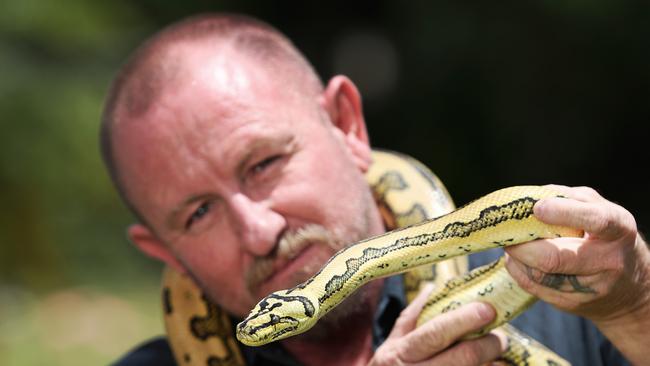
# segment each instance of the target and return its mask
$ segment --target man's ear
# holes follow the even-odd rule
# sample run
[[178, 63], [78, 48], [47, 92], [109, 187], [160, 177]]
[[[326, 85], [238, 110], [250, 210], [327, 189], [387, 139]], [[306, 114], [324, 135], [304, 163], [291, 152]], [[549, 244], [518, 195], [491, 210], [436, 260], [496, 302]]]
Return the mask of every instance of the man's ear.
[[168, 246], [161, 241], [145, 226], [141, 224], [133, 224], [127, 229], [128, 236], [137, 248], [148, 256], [161, 261], [180, 273], [186, 273], [187, 271], [180, 261], [176, 258]]
[[320, 99], [320, 104], [328, 114], [332, 123], [336, 130], [343, 138], [357, 166], [365, 173], [371, 163], [371, 153], [369, 139], [363, 114], [361, 98], [359, 91], [350, 79], [341, 75], [332, 78], [323, 92]]

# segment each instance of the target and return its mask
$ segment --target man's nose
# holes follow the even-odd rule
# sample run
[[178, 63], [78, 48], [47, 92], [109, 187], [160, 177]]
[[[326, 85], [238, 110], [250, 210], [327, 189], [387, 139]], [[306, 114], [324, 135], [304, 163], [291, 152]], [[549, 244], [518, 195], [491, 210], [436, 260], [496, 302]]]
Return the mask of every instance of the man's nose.
[[284, 230], [286, 225], [286, 221], [284, 217], [270, 208], [266, 202], [262, 201], [254, 201], [243, 194], [237, 194], [232, 197], [231, 204], [231, 212], [235, 220], [232, 224], [235, 225], [235, 230], [245, 249], [255, 256], [267, 256], [274, 248], [279, 236]]

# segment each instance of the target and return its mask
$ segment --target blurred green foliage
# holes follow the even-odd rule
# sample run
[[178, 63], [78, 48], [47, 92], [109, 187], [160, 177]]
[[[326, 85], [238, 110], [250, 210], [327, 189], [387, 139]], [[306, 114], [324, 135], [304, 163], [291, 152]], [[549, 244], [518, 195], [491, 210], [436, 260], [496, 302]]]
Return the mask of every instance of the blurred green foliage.
[[116, 4], [102, 7], [85, 1], [72, 1], [63, 7], [56, 2], [29, 1], [9, 2], [0, 16], [0, 69], [2, 73], [0, 109], [3, 132], [0, 159], [0, 181], [3, 187], [2, 199], [7, 209], [2, 210], [1, 279], [33, 289], [47, 289], [72, 281], [95, 282], [94, 274], [104, 276], [114, 271], [111, 265], [117, 258], [130, 255], [123, 244], [123, 230], [115, 231], [115, 227], [124, 226], [129, 220], [107, 180], [97, 150], [98, 118], [103, 97], [111, 76], [128, 48], [128, 40], [141, 36], [144, 30], [124, 24], [124, 15], [134, 10]]
[[450, 1], [405, 3], [365, 1], [319, 5], [290, 2], [257, 1], [111, 2], [21, 0], [3, 2], [0, 20], [0, 203], [0, 360], [2, 365], [64, 365], [107, 364], [140, 340], [162, 331], [158, 308], [157, 285], [160, 266], [137, 253], [125, 240], [124, 229], [132, 219], [119, 201], [102, 167], [97, 148], [98, 121], [108, 83], [130, 51], [144, 38], [167, 23], [199, 11], [240, 11], [265, 19], [287, 33], [308, 56], [325, 79], [336, 73], [348, 73], [366, 96], [363, 103], [374, 144], [411, 154], [435, 169], [460, 204], [494, 189], [512, 184], [553, 182], [574, 185], [590, 185], [634, 212], [640, 227], [647, 230], [650, 216], [645, 181], [638, 175], [648, 164], [645, 127], [650, 120], [650, 9], [647, 1], [610, 1], [463, 3]]
[[0, 365], [82, 365], [108, 362], [149, 335], [161, 331], [156, 290], [158, 266], [136, 254], [125, 241], [124, 228], [131, 219], [109, 184], [97, 151], [98, 117], [109, 80], [129, 48], [146, 32], [147, 18], [125, 3], [73, 1], [64, 3], [29, 0], [4, 3], [0, 15], [0, 145], [0, 199], [4, 208], [0, 213]]

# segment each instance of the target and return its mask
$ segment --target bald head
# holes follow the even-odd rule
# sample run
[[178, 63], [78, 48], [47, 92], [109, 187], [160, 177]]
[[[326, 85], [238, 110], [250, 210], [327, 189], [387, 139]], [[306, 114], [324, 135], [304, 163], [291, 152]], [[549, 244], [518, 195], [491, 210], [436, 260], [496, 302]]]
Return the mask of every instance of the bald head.
[[178, 86], [185, 81], [186, 74], [197, 65], [190, 63], [188, 54], [195, 50], [214, 56], [222, 56], [232, 59], [244, 59], [254, 63], [256, 67], [294, 90], [298, 94], [310, 97], [314, 97], [321, 93], [323, 88], [321, 81], [305, 58], [286, 37], [269, 25], [254, 19], [240, 15], [222, 14], [207, 14], [189, 18], [167, 27], [143, 43], [129, 58], [115, 78], [108, 95], [102, 119], [100, 140], [102, 155], [111, 177], [123, 199], [140, 220], [145, 222], [129, 198], [122, 183], [114, 152], [120, 141], [114, 141], [114, 129], [118, 126], [136, 121], [142, 116], [148, 113], [165, 92]]

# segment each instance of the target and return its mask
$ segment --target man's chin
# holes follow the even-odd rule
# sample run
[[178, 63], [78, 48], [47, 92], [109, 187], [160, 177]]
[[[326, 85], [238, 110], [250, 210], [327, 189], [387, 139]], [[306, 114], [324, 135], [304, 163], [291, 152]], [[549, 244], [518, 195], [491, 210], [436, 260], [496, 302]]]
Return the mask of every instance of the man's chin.
[[303, 341], [318, 341], [327, 340], [345, 330], [352, 324], [357, 324], [360, 320], [368, 316], [368, 309], [374, 309], [373, 303], [377, 301], [376, 295], [378, 294], [376, 285], [383, 282], [378, 282], [374, 285], [362, 287], [325, 315], [308, 331], [299, 335]]

